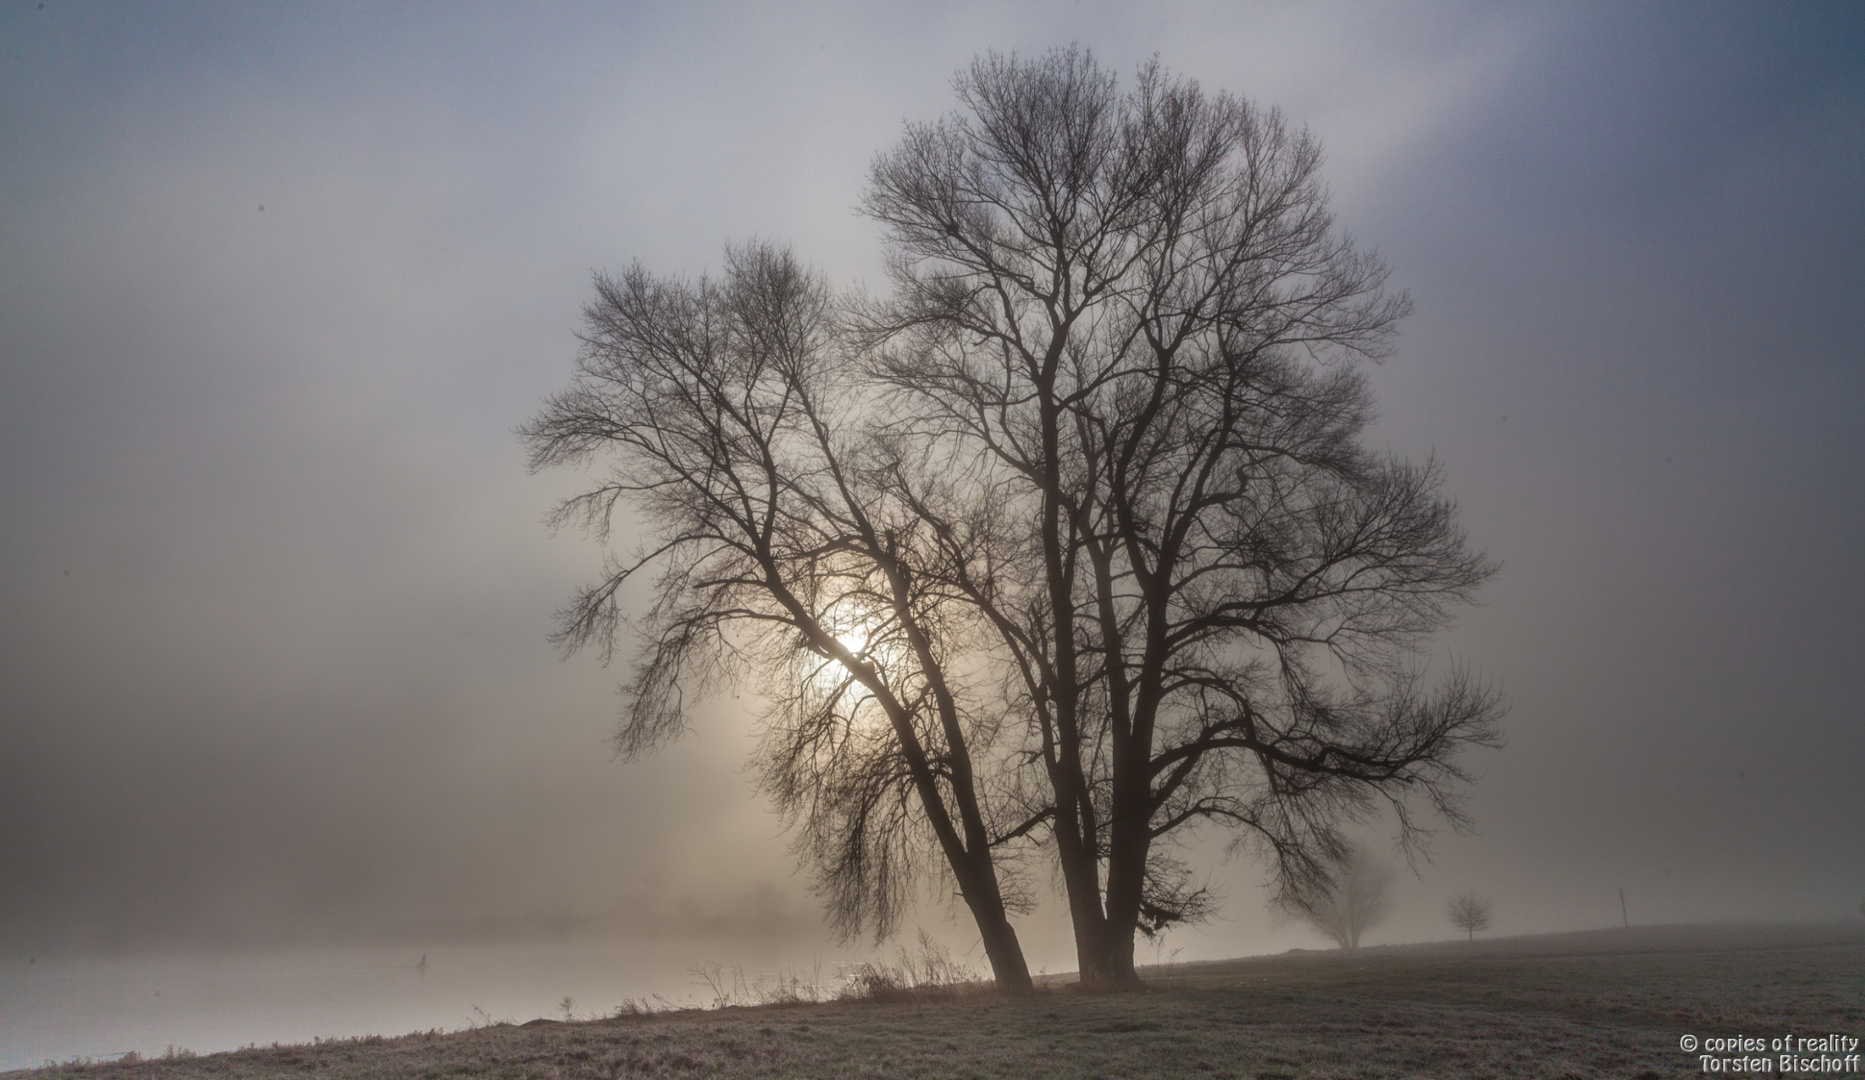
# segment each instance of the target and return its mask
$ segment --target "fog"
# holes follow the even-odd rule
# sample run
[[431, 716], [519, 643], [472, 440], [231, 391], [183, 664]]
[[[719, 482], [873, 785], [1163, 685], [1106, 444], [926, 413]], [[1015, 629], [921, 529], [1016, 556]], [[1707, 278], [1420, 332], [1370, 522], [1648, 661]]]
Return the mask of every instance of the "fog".
[[[1373, 442], [1442, 460], [1471, 538], [1505, 566], [1432, 657], [1465, 664], [1506, 691], [1508, 747], [1472, 756], [1474, 834], [1443, 833], [1400, 881], [1398, 911], [1370, 942], [1449, 938], [1443, 898], [1472, 887], [1494, 899], [1499, 934], [1580, 928], [1631, 922], [1843, 919], [1865, 899], [1864, 733], [1858, 695], [1865, 524], [1865, 21], [1857, 8], [1111, 5], [945, 6], [908, 15], [875, 8], [610, 7], [117, 6], [51, 1], [0, 10], [0, 822], [0, 950], [15, 957], [150, 949], [501, 940], [579, 933], [691, 941], [696, 962], [750, 939], [818, 952], [829, 938], [784, 834], [743, 771], [756, 699], [721, 693], [670, 750], [631, 764], [609, 754], [620, 670], [550, 648], [551, 613], [601, 561], [597, 545], [540, 524], [578, 475], [527, 475], [513, 429], [567, 379], [593, 269], [701, 273], [730, 239], [780, 239], [840, 283], [882, 287], [878, 230], [854, 213], [871, 156], [951, 106], [950, 74], [978, 52], [1081, 44], [1122, 72], [1156, 54], [1175, 71], [1280, 108], [1323, 140], [1338, 219], [1417, 299], [1396, 355], [1374, 373], [1382, 413]], [[1268, 912], [1264, 867], [1224, 857], [1216, 834], [1203, 850], [1225, 908], [1211, 925], [1175, 932], [1164, 948], [1219, 957], [1322, 942]], [[1026, 921], [1032, 966], [1071, 967], [1064, 912], [1053, 902]], [[967, 948], [970, 928], [930, 901], [919, 920]]]

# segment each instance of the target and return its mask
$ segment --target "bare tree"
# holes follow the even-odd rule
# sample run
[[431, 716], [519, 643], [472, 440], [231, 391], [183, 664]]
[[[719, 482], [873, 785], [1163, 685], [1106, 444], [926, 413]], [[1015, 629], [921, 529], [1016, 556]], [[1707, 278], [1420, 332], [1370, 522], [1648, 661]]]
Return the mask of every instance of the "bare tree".
[[1021, 901], [1000, 877], [994, 810], [978, 769], [998, 773], [999, 716], [974, 708], [963, 668], [970, 628], [963, 609], [944, 603], [917, 562], [923, 528], [869, 473], [864, 417], [874, 409], [844, 360], [829, 289], [779, 248], [755, 245], [729, 251], [724, 278], [693, 283], [655, 278], [637, 266], [618, 279], [600, 275], [585, 320], [576, 381], [521, 430], [534, 469], [596, 460], [610, 467], [597, 484], [559, 506], [554, 519], [607, 539], [618, 506], [632, 510], [646, 537], [631, 559], [615, 561], [561, 613], [556, 639], [568, 651], [592, 644], [612, 658], [624, 623], [621, 597], [638, 574], [652, 568], [651, 604], [637, 626], [643, 640], [614, 742], [623, 756], [636, 757], [682, 732], [691, 700], [723, 682], [754, 676], [772, 703], [755, 764], [763, 788], [796, 826], [835, 925], [846, 934], [891, 932], [916, 880], [929, 871], [947, 873], [973, 916], [999, 985], [1025, 991], [1031, 980], [1009, 915]]
[[1407, 846], [1419, 842], [1418, 804], [1460, 825], [1458, 752], [1497, 741], [1498, 698], [1457, 670], [1430, 689], [1420, 676], [1419, 649], [1495, 567], [1465, 545], [1435, 463], [1414, 466], [1360, 447], [1373, 405], [1355, 362], [1384, 357], [1410, 300], [1385, 291], [1386, 267], [1335, 229], [1319, 177], [1320, 147], [1278, 115], [1146, 66], [1127, 92], [1086, 53], [1068, 48], [1035, 60], [986, 55], [957, 77], [960, 112], [908, 130], [902, 144], [875, 161], [864, 209], [886, 229], [894, 294], [863, 311], [869, 371], [896, 391], [886, 481], [939, 547], [940, 589], [975, 609], [991, 632], [1006, 716], [1020, 718], [1028, 768], [1008, 790], [1023, 814], [1012, 830], [1052, 841], [1071, 912], [1084, 982], [1135, 986], [1134, 936], [1205, 914], [1211, 900], [1173, 850], [1182, 830], [1215, 821], [1272, 862], [1286, 899], [1311, 894], [1349, 853], [1339, 827], [1390, 805]]
[[1447, 915], [1453, 926], [1466, 931], [1468, 940], [1473, 941], [1475, 932], [1488, 929], [1492, 920], [1492, 906], [1490, 901], [1481, 897], [1473, 890], [1467, 890], [1449, 899], [1447, 906]]
[[1370, 453], [1359, 444], [1373, 407], [1357, 363], [1385, 356], [1408, 298], [1385, 292], [1386, 267], [1335, 230], [1318, 176], [1320, 148], [1277, 115], [1146, 67], [1127, 93], [1085, 53], [1066, 49], [1034, 62], [988, 55], [958, 77], [961, 113], [910, 128], [901, 146], [876, 160], [865, 205], [888, 233], [894, 294], [840, 319], [825, 285], [767, 246], [735, 252], [722, 282], [599, 278], [576, 382], [524, 430], [535, 467], [604, 458], [614, 471], [557, 515], [604, 538], [618, 504], [633, 508], [651, 535], [562, 613], [561, 644], [615, 649], [624, 587], [650, 565], [657, 573], [617, 747], [639, 755], [682, 730], [689, 692], [754, 674], [772, 703], [756, 763], [762, 785], [794, 823], [839, 928], [887, 932], [924, 873], [948, 873], [974, 916], [1000, 982], [1029, 985], [1008, 915], [1027, 899], [1013, 871], [1023, 844], [1052, 844], [1088, 985], [1135, 986], [1134, 936], [1207, 914], [1212, 901], [1175, 847], [1189, 829], [1215, 822], [1272, 862], [1285, 899], [1310, 894], [1349, 859], [1341, 827], [1390, 806], [1406, 847], [1420, 842], [1419, 806], [1461, 825], [1459, 751], [1497, 742], [1498, 698], [1458, 671], [1427, 687], [1419, 650], [1495, 567], [1465, 544], [1437, 469]]
[[1357, 949], [1363, 934], [1388, 916], [1392, 908], [1391, 892], [1396, 876], [1391, 867], [1375, 859], [1363, 849], [1354, 848], [1329, 880], [1283, 893], [1282, 903], [1285, 908], [1304, 919], [1347, 951]]

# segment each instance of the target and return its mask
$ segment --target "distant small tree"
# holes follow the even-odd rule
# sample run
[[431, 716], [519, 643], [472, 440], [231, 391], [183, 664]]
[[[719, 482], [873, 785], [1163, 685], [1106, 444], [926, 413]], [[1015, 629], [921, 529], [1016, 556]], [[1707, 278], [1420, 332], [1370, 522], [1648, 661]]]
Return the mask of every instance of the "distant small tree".
[[1453, 926], [1466, 931], [1469, 940], [1473, 941], [1475, 931], [1488, 929], [1492, 921], [1492, 906], [1490, 901], [1481, 897], [1473, 890], [1467, 890], [1448, 900], [1447, 913]]
[[1331, 878], [1312, 887], [1293, 891], [1282, 901], [1284, 907], [1309, 923], [1333, 940], [1344, 950], [1356, 949], [1364, 932], [1386, 918], [1392, 910], [1391, 890], [1396, 878], [1391, 867], [1375, 859], [1363, 849], [1353, 848], [1340, 862]]

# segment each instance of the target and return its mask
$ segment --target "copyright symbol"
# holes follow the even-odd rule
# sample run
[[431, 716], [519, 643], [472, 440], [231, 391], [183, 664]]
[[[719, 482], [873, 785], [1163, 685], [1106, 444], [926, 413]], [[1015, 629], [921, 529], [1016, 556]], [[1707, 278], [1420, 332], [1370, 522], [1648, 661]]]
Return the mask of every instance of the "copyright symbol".
[[1698, 1039], [1693, 1035], [1686, 1034], [1681, 1037], [1679, 1041], [1680, 1046], [1683, 1051], [1687, 1052], [1696, 1051], [1698, 1044]]

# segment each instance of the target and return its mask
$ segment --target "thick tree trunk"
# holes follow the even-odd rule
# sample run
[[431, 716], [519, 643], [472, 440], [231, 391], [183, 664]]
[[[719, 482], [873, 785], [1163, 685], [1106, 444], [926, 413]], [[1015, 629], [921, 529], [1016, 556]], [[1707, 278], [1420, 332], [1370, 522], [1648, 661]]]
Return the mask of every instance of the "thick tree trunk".
[[1104, 949], [1111, 986], [1120, 989], [1140, 989], [1143, 985], [1137, 973], [1134, 956], [1144, 892], [1145, 868], [1150, 852], [1150, 835], [1143, 821], [1137, 826], [1117, 813], [1112, 827], [1107, 894], [1107, 929]]
[[1033, 990], [1033, 982], [1016, 933], [1010, 922], [998, 885], [993, 861], [987, 851], [964, 852], [951, 860], [960, 891], [973, 917], [998, 987], [1011, 994], [1024, 994]]
[[997, 885], [994, 866], [986, 855], [983, 866], [975, 872], [982, 880], [978, 891], [982, 894], [974, 901], [972, 889], [963, 890], [971, 910], [998, 988], [1010, 994], [1025, 994], [1033, 991], [1033, 982], [1015, 930], [1010, 922]]
[[1074, 608], [1075, 566], [1072, 548], [1075, 523], [1069, 515], [1061, 465], [1064, 409], [1056, 398], [1055, 378], [1070, 335], [1066, 320], [1059, 320], [1033, 382], [1039, 394], [1042, 437], [1042, 469], [1037, 477], [1042, 495], [1041, 524], [1044, 563], [1054, 627], [1053, 685], [1048, 688], [1054, 705], [1055, 755], [1049, 762], [1051, 784], [1056, 797], [1055, 836], [1076, 945], [1079, 983], [1084, 989], [1103, 990], [1119, 988], [1123, 985], [1109, 948], [1112, 938], [1102, 893], [1096, 816], [1084, 762], [1080, 708], [1081, 701]]
[[[807, 607], [777, 579], [775, 566], [766, 555], [769, 589], [791, 613], [794, 625], [810, 636], [814, 645], [836, 660], [879, 701], [893, 729], [923, 810], [976, 923], [999, 986], [1011, 993], [1027, 993], [1034, 987], [1014, 929], [1010, 925], [987, 836], [978, 809], [968, 756], [963, 753], [962, 734], [955, 725], [947, 728], [953, 739], [955, 771], [948, 779], [961, 812], [963, 835], [941, 793], [939, 777], [912, 723], [912, 715], [870, 665], [854, 655], [814, 618]], [[941, 698], [949, 718], [952, 707], [949, 695]], [[936, 667], [927, 671], [935, 680], [944, 678]]]
[[976, 917], [985, 951], [992, 968], [994, 978], [999, 989], [1014, 995], [1029, 994], [1035, 988], [1015, 929], [1001, 912], [995, 919]]
[[1098, 868], [1094, 854], [1085, 844], [1076, 825], [1071, 809], [1068, 819], [1058, 812], [1059, 825], [1055, 831], [1058, 859], [1061, 867], [1077, 953], [1078, 974], [1082, 985], [1089, 988], [1101, 988], [1109, 984], [1112, 974], [1107, 955], [1107, 924], [1102, 910]]
[[[963, 856], [975, 881], [961, 883], [999, 987], [1012, 994], [1029, 993], [1034, 987], [1015, 932], [1008, 920], [986, 826], [979, 805], [971, 758], [955, 701], [930, 640], [915, 617], [905, 567], [896, 560], [890, 548], [887, 568], [896, 606], [917, 657], [932, 686], [938, 713], [947, 742], [946, 763], [948, 782], [963, 833]], [[869, 530], [867, 539], [874, 544], [879, 539]]]
[[1024, 994], [1033, 991], [1033, 981], [1017, 935], [1011, 923], [998, 886], [993, 862], [987, 852], [981, 856], [968, 855], [953, 861], [960, 890], [973, 917], [998, 987], [1007, 993]]
[[[934, 799], [925, 799], [926, 809], [957, 879], [960, 891], [973, 916], [998, 986], [1011, 994], [1029, 993], [1033, 988], [1033, 983], [1015, 931], [1010, 922], [988, 845], [968, 849], [956, 833], [943, 804]], [[923, 799], [931, 785], [926, 784], [922, 791]]]

